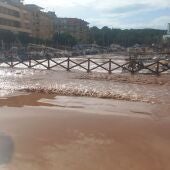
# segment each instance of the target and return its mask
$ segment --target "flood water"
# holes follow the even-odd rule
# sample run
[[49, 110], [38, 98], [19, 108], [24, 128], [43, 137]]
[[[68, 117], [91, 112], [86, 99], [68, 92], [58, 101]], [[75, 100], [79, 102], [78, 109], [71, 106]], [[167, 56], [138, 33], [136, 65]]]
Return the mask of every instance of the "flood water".
[[142, 75], [114, 74], [110, 75], [102, 73], [92, 73], [88, 74], [79, 71], [67, 72], [60, 70], [53, 71], [26, 69], [18, 69], [0, 68], [0, 170], [57, 170], [108, 170], [112, 169], [121, 170], [170, 170], [170, 165], [169, 161], [170, 155], [170, 151], [169, 147], [170, 143], [170, 92], [170, 79], [169, 75], [164, 75], [159, 77], [148, 75]]
[[132, 76], [128, 74], [114, 74], [110, 75], [106, 73], [96, 73], [98, 72], [88, 74], [80, 71], [70, 72], [63, 71], [59, 70], [55, 71], [40, 70], [26, 69], [19, 69], [1, 68], [0, 73], [1, 78], [0, 83], [1, 97], [9, 93], [17, 91], [25, 91], [29, 92], [34, 91], [38, 91], [46, 93], [51, 93], [59, 95], [74, 96], [89, 96], [93, 97], [106, 98], [128, 100], [137, 101], [165, 103], [169, 102], [170, 94], [169, 92], [170, 88], [170, 79], [168, 75], [158, 77], [150, 75], [136, 75]]

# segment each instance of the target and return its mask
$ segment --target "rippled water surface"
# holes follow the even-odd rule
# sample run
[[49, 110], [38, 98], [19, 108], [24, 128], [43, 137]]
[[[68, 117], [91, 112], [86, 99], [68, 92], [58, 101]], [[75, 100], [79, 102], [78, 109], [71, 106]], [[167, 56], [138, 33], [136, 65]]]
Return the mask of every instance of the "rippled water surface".
[[[130, 170], [146, 169], [153, 170], [170, 169], [169, 159], [170, 155], [170, 137], [169, 133], [170, 129], [170, 99], [170, 79], [168, 75], [164, 75], [159, 77], [148, 75], [107, 74], [94, 72], [89, 74], [80, 71], [68, 72], [60, 70], [53, 71], [47, 70], [20, 69], [0, 68], [0, 166], [0, 170], [54, 170], [58, 169], [63, 170], [93, 170], [106, 169], [110, 170], [114, 169], [119, 170], [125, 169]], [[122, 101], [112, 99], [121, 99]]]
[[[116, 75], [115, 77], [111, 75], [110, 78], [107, 74], [99, 73], [94, 73], [88, 74], [80, 71], [74, 72], [68, 72], [59, 70], [57, 71], [37, 70], [29, 69], [20, 69], [0, 68], [0, 78], [1, 76], [0, 83], [1, 97], [5, 96], [12, 92], [16, 91], [36, 91], [50, 93], [54, 93], [58, 95], [75, 96], [88, 96], [104, 98], [122, 99], [127, 100], [140, 101], [153, 102], [168, 103], [170, 98], [170, 86], [166, 82], [166, 81], [162, 84], [161, 80], [157, 83], [157, 78], [149, 75], [146, 75], [144, 80], [142, 77], [137, 78], [135, 76], [135, 82], [133, 82], [134, 78], [129, 75], [124, 77], [122, 74]], [[140, 78], [142, 78], [143, 83], [140, 83]], [[150, 82], [149, 81], [150, 79], [154, 79]]]

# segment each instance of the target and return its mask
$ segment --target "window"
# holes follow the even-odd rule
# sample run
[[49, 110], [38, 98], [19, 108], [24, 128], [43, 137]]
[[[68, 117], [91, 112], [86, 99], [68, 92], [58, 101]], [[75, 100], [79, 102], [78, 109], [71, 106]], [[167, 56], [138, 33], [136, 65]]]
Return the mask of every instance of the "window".
[[20, 27], [20, 22], [7, 19], [1, 18], [0, 19], [0, 25], [10, 26], [18, 28]]
[[18, 11], [13, 10], [0, 6], [0, 13], [12, 16], [19, 17], [20, 17], [20, 15]]

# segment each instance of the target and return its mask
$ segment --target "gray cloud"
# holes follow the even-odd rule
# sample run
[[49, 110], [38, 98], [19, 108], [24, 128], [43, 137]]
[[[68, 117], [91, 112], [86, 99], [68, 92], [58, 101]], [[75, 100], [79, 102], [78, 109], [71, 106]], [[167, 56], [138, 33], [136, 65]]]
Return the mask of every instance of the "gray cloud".
[[[165, 9], [170, 7], [170, 0], [143, 0], [140, 2], [137, 0], [80, 0], [43, 0], [25, 0], [25, 3], [34, 3], [43, 7], [47, 10], [51, 10], [56, 12], [57, 16], [66, 17], [76, 17], [84, 19], [91, 23], [91, 26], [96, 25], [100, 27], [106, 25], [110, 27], [132, 28], [141, 27], [151, 27], [162, 28], [166, 28], [166, 22], [170, 22], [168, 14], [162, 14], [156, 18], [153, 18], [153, 11], [156, 11], [160, 9]], [[142, 14], [148, 13], [147, 21], [141, 19]], [[155, 22], [159, 19], [159, 22]], [[140, 19], [137, 18], [140, 17]], [[151, 18], [152, 15], [152, 20]]]
[[132, 5], [122, 6], [124, 7], [115, 8], [109, 12], [116, 13], [126, 13], [135, 11], [144, 10], [145, 10], [150, 7], [148, 4], [130, 4]]

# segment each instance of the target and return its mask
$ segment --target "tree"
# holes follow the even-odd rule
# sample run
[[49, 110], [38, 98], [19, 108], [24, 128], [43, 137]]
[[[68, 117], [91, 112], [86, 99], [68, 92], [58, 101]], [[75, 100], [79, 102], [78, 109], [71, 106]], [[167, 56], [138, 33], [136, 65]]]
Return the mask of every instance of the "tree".
[[77, 44], [77, 41], [74, 37], [67, 33], [57, 33], [53, 36], [53, 40], [52, 40], [56, 47], [57, 46], [62, 45], [67, 46], [71, 46], [71, 47]]
[[18, 33], [17, 37], [19, 42], [24, 45], [26, 45], [31, 42], [31, 38], [27, 33], [23, 33], [22, 32]]
[[91, 27], [90, 30], [90, 43], [96, 42], [98, 45], [107, 46], [108, 46], [113, 43], [121, 45], [127, 47], [131, 46], [135, 44], [141, 44], [146, 45], [157, 44], [161, 41], [162, 37], [165, 33], [165, 31], [164, 30], [146, 29], [127, 29], [123, 30], [119, 29], [111, 29], [107, 27], [104, 27], [100, 29], [96, 27]]

